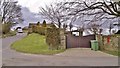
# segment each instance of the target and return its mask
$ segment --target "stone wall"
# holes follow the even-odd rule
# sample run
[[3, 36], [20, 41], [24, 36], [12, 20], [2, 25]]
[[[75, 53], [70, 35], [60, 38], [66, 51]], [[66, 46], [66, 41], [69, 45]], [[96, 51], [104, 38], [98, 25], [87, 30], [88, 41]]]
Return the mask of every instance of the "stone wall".
[[[115, 50], [118, 50], [118, 37], [111, 36], [107, 36], [107, 37], [103, 37], [104, 43], [103, 44], [106, 50], [113, 50], [111, 51]], [[107, 39], [108, 41], [108, 37], [110, 37], [109, 39], [111, 40], [108, 42]]]
[[120, 39], [119, 41], [120, 37], [120, 36], [114, 35], [103, 36], [101, 35], [102, 36], [97, 36], [97, 38], [95, 39], [97, 39], [99, 44], [100, 50], [104, 50], [117, 51], [118, 50], [118, 46], [120, 43]]
[[120, 50], [120, 37], [118, 37], [118, 50]]
[[49, 45], [49, 49], [54, 50], [52, 49], [57, 49], [57, 51], [60, 47], [60, 35], [59, 28], [47, 28], [46, 35], [46, 43]]
[[61, 44], [60, 48], [62, 49], [66, 49], [66, 37], [63, 29], [62, 31], [61, 29], [60, 34], [60, 44]]
[[66, 49], [66, 37], [64, 31], [64, 30], [57, 28], [47, 28], [46, 37], [46, 41], [50, 48], [51, 49]]

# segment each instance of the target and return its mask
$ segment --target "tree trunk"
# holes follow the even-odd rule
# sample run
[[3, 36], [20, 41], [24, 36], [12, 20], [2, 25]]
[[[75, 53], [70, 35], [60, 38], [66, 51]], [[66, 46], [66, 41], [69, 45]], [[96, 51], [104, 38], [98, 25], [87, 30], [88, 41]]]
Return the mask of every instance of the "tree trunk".
[[59, 28], [61, 28], [61, 24], [60, 20], [58, 20], [58, 24]]

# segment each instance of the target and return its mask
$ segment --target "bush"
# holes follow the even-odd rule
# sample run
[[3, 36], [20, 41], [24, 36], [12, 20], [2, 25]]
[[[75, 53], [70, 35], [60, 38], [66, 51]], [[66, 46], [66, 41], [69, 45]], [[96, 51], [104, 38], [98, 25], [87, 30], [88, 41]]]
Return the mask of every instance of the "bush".
[[2, 35], [3, 38], [16, 35], [16, 31], [10, 31], [7, 33]]
[[46, 21], [44, 19], [42, 26], [42, 27], [46, 27]]
[[41, 35], [45, 35], [46, 33], [46, 27], [42, 27], [35, 25], [37, 26], [33, 26], [32, 29], [32, 31], [35, 33], [39, 33]]
[[45, 35], [46, 33], [46, 27], [39, 27], [38, 25], [37, 29], [37, 33], [39, 33], [41, 35]]
[[51, 22], [50, 27], [55, 28], [57, 27], [52, 23]]
[[28, 27], [24, 27], [24, 28], [21, 29], [23, 30], [28, 30]]
[[[30, 31], [35, 33], [36, 31], [36, 26], [35, 25], [31, 27], [33, 28], [31, 28], [32, 30]], [[30, 29], [30, 28], [29, 27], [29, 29]]]
[[[46, 21], [44, 20], [42, 25], [41, 26], [39, 21], [37, 24], [38, 25], [34, 25], [30, 26], [29, 25], [28, 34], [33, 33], [39, 33], [41, 35], [45, 35], [48, 27], [47, 28]], [[50, 23], [50, 27], [55, 28], [57, 27], [52, 23], [51, 25]]]
[[0, 35], [2, 35], [2, 24], [0, 22]]
[[47, 28], [46, 37], [46, 42], [49, 46], [49, 48], [53, 50], [53, 49], [57, 49], [58, 51], [60, 44], [60, 33], [59, 28]]
[[39, 33], [39, 34], [44, 35], [46, 34], [46, 27], [40, 27], [39, 30], [40, 28]]
[[39, 26], [40, 26], [40, 22], [38, 21], [36, 25]]
[[2, 24], [2, 34], [7, 34], [10, 30], [11, 25], [9, 24]]

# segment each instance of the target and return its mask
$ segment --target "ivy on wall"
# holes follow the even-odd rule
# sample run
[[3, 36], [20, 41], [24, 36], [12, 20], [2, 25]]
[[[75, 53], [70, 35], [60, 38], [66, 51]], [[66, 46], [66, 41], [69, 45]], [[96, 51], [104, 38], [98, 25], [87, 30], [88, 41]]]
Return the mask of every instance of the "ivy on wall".
[[46, 37], [46, 42], [49, 46], [49, 48], [53, 50], [53, 49], [57, 49], [58, 51], [60, 44], [60, 33], [59, 28], [54, 28], [50, 27], [52, 28], [47, 28]]

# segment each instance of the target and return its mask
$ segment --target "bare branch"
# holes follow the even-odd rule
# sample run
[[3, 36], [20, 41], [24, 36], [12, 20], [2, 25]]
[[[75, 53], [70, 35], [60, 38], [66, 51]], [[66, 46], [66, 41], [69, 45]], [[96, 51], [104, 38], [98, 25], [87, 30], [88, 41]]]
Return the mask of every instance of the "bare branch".
[[[11, 0], [2, 0], [1, 6], [0, 11], [1, 9], [2, 22], [3, 23], [16, 22], [18, 20], [20, 20], [23, 21], [22, 16], [21, 10], [21, 6], [17, 5], [17, 1]], [[21, 21], [19, 21], [19, 22], [20, 22]]]

